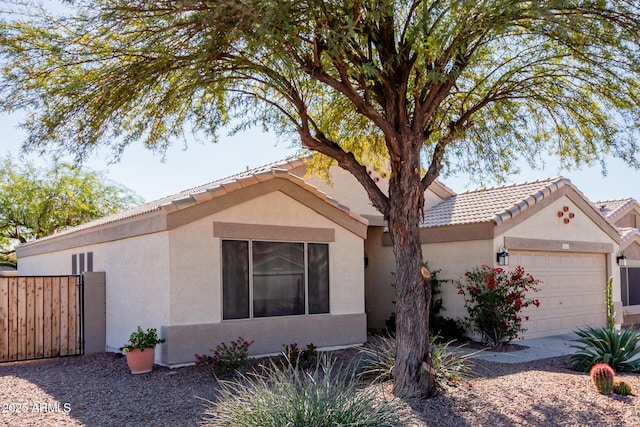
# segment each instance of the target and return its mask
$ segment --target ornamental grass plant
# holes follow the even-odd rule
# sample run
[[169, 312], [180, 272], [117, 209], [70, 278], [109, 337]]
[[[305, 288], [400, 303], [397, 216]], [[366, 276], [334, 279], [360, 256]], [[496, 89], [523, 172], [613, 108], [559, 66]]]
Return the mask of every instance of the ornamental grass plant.
[[208, 403], [201, 425], [206, 426], [251, 427], [309, 426], [320, 427], [350, 426], [359, 427], [393, 427], [406, 425], [401, 401], [394, 398], [381, 396], [376, 387], [358, 388], [358, 381], [352, 366], [339, 368], [331, 358], [323, 355], [313, 371], [307, 372], [290, 366], [284, 370], [275, 363], [258, 373], [246, 374], [235, 380], [220, 380], [219, 400]]
[[[358, 376], [365, 381], [378, 382], [389, 381], [393, 379], [393, 369], [395, 364], [396, 346], [396, 339], [391, 336], [374, 337], [371, 343], [359, 349], [360, 357], [358, 364]], [[456, 352], [452, 341], [442, 342], [439, 336], [431, 336], [430, 341], [432, 364], [437, 388], [441, 390], [446, 385], [454, 385], [468, 376], [472, 368], [469, 354], [463, 354]]]

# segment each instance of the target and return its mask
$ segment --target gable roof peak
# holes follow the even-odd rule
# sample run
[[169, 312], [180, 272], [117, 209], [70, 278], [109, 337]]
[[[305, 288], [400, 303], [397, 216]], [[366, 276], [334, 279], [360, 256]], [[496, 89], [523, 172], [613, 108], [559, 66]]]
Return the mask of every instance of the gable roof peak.
[[131, 219], [142, 216], [164, 212], [168, 214], [214, 199], [218, 198], [250, 186], [274, 179], [286, 180], [300, 187], [321, 200], [339, 210], [344, 214], [361, 223], [367, 225], [368, 221], [314, 186], [303, 179], [290, 173], [286, 166], [282, 168], [274, 167], [270, 165], [262, 170], [252, 170], [248, 173], [240, 174], [197, 187], [129, 209], [64, 230], [31, 242], [26, 243], [20, 246], [29, 246], [70, 234]]
[[620, 199], [608, 200], [594, 202], [594, 204], [599, 210], [608, 220], [613, 221], [631, 206], [635, 204], [638, 205], [638, 201], [633, 198], [624, 198]]
[[569, 186], [587, 201], [585, 196], [577, 190], [570, 180], [561, 176], [556, 177], [500, 186], [488, 187], [467, 191], [447, 199], [425, 211], [421, 227], [431, 227], [488, 222], [498, 225], [524, 211], [565, 186]]

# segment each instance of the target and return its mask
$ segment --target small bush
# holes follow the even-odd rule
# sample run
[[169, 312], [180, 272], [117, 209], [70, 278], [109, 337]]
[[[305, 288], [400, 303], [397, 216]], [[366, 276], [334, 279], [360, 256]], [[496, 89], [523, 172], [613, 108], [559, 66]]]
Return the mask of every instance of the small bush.
[[506, 271], [501, 268], [493, 268], [486, 265], [465, 273], [465, 282], [455, 282], [459, 294], [465, 296], [465, 307], [469, 315], [466, 319], [467, 324], [473, 331], [481, 334], [483, 342], [492, 347], [497, 347], [507, 344], [523, 332], [521, 310], [531, 305], [539, 306], [539, 300], [526, 297], [528, 292], [537, 292], [538, 280], [533, 278], [530, 274], [526, 274], [523, 268], [519, 266], [513, 271]]
[[590, 327], [585, 329], [580, 329], [575, 332], [579, 337], [575, 341], [581, 344], [576, 345], [572, 345], [572, 347], [578, 349], [571, 357], [573, 369], [582, 372], [588, 372], [596, 363], [605, 363], [612, 367], [616, 372], [640, 372], [640, 335], [637, 331], [625, 329], [618, 331], [606, 328], [596, 328]]
[[197, 364], [204, 364], [210, 366], [216, 375], [220, 375], [230, 373], [235, 371], [240, 372], [244, 369], [248, 359], [248, 351], [253, 342], [244, 340], [241, 336], [236, 341], [231, 341], [229, 345], [224, 342], [218, 345], [213, 350], [213, 356], [195, 354]]
[[128, 343], [119, 349], [126, 351], [127, 352], [137, 349], [144, 351], [144, 349], [153, 348], [158, 344], [166, 342], [166, 338], [158, 338], [157, 333], [157, 329], [151, 328], [144, 330], [139, 326], [137, 326], [137, 330], [133, 332], [130, 336]]
[[395, 364], [396, 346], [396, 341], [394, 337], [389, 335], [385, 336], [379, 336], [373, 337], [371, 342], [359, 349], [359, 359], [357, 368], [358, 376], [363, 379], [375, 382], [383, 382], [393, 379], [393, 369]]
[[406, 417], [402, 415], [402, 407], [399, 400], [387, 400], [373, 388], [357, 390], [357, 382], [353, 369], [337, 370], [333, 361], [325, 357], [316, 366], [315, 370], [309, 373], [296, 369], [283, 370], [274, 364], [262, 372], [243, 376], [241, 381], [220, 381], [219, 401], [209, 403], [202, 422], [202, 426], [259, 427], [294, 426], [312, 426], [316, 427], [351, 426], [373, 427], [384, 426], [392, 427], [405, 425]]
[[[376, 337], [372, 344], [360, 349], [361, 358], [358, 364], [358, 377], [376, 382], [388, 381], [393, 379], [393, 368], [395, 363], [396, 341], [394, 337]], [[430, 345], [433, 371], [435, 376], [436, 386], [441, 389], [445, 384], [451, 385], [459, 381], [469, 373], [471, 366], [467, 356], [458, 355], [451, 348], [451, 342], [439, 342], [439, 336], [432, 336], [430, 340]]]
[[293, 343], [288, 345], [283, 345], [282, 353], [285, 359], [286, 363], [294, 368], [308, 369], [312, 367], [316, 364], [317, 352], [317, 348], [313, 343], [307, 344], [305, 350], [300, 350], [297, 343]]
[[445, 342], [441, 342], [438, 336], [433, 336], [431, 343], [431, 354], [433, 362], [432, 366], [435, 372], [436, 382], [437, 387], [441, 387], [445, 384], [450, 385], [454, 385], [463, 379], [469, 376], [469, 373], [472, 367], [469, 360], [470, 355], [460, 355], [451, 349], [451, 345], [453, 341]]

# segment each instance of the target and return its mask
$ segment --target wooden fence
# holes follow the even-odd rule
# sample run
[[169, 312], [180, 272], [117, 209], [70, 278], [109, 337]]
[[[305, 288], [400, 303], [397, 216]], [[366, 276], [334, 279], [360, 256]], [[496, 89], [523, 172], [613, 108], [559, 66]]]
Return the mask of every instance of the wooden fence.
[[83, 329], [82, 325], [83, 297], [83, 286], [81, 276], [0, 277], [0, 362], [44, 358], [83, 354]]

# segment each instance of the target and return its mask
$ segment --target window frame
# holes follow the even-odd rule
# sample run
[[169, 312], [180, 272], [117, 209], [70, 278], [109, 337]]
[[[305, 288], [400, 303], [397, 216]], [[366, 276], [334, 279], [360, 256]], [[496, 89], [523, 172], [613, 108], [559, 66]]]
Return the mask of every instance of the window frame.
[[[633, 295], [633, 300], [635, 303], [640, 296], [631, 293], [630, 289], [631, 285], [629, 280], [630, 276], [637, 279], [640, 275], [640, 267], [626, 266], [628, 267], [620, 267], [620, 273], [621, 301], [624, 307], [632, 307], [640, 305], [640, 304], [630, 304]], [[637, 281], [633, 281], [634, 287], [634, 292], [638, 287], [638, 292], [640, 292], [640, 285]], [[630, 270], [633, 270], [632, 274], [630, 275]]]
[[[318, 241], [288, 240], [249, 238], [241, 238], [229, 237], [227, 238], [220, 238], [219, 246], [220, 250], [220, 292], [221, 322], [228, 322], [292, 317], [309, 316], [322, 316], [331, 314], [331, 304], [330, 300], [331, 290], [330, 261], [330, 242]], [[254, 316], [254, 275], [253, 242], [302, 244], [304, 256], [304, 313], [300, 314], [293, 314], [270, 316]], [[247, 242], [248, 258], [248, 282], [249, 316], [243, 318], [225, 319], [224, 290], [224, 280], [223, 273], [224, 269], [223, 260], [223, 241], [240, 241]], [[310, 244], [326, 245], [327, 259], [327, 291], [328, 311], [320, 313], [310, 313], [309, 300], [309, 257], [308, 248]]]
[[82, 275], [88, 272], [93, 272], [93, 251], [83, 252], [75, 253], [71, 254], [71, 275]]

